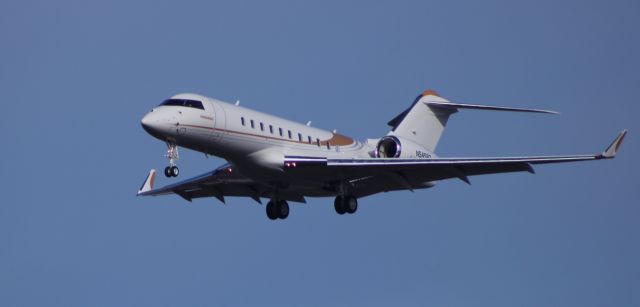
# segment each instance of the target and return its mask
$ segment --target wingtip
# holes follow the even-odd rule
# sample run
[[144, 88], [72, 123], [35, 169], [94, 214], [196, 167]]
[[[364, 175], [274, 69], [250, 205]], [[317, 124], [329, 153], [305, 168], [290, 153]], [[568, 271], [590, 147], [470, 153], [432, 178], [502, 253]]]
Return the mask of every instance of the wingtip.
[[629, 130], [625, 129], [616, 137], [616, 138], [607, 148], [602, 154], [603, 159], [604, 158], [614, 158], [617, 154]]
[[148, 175], [140, 188], [137, 193], [137, 195], [140, 195], [152, 190], [154, 185], [156, 173], [156, 169], [151, 169]]

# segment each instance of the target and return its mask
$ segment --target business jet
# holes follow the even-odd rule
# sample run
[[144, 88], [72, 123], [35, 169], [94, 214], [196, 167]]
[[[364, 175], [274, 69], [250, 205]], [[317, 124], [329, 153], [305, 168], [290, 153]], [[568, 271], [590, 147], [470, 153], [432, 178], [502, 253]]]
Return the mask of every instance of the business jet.
[[227, 196], [249, 197], [262, 205], [261, 198], [269, 199], [266, 208], [266, 214], [270, 220], [286, 219], [290, 212], [288, 202], [306, 203], [306, 197], [335, 197], [334, 208], [339, 215], [356, 213], [358, 206], [358, 199], [381, 192], [432, 188], [438, 181], [453, 178], [470, 184], [469, 176], [522, 171], [534, 173], [533, 165], [553, 163], [608, 159], [615, 157], [627, 132], [623, 130], [603, 153], [587, 155], [474, 158], [443, 158], [436, 155], [436, 147], [450, 116], [462, 109], [558, 114], [554, 111], [457, 103], [446, 100], [432, 90], [427, 90], [418, 96], [411, 106], [387, 123], [392, 128], [385, 136], [360, 142], [344, 135], [312, 127], [310, 123], [302, 124], [240, 106], [238, 101], [234, 104], [195, 94], [180, 94], [167, 99], [143, 117], [141, 123], [144, 131], [167, 144], [168, 166], [163, 170], [166, 177], [175, 177], [180, 174], [176, 162], [179, 157], [178, 146], [226, 159], [228, 163], [201, 175], [159, 188], [154, 188], [156, 171], [152, 168], [137, 194], [141, 196], [175, 194], [189, 201], [196, 198], [214, 197], [224, 203]]

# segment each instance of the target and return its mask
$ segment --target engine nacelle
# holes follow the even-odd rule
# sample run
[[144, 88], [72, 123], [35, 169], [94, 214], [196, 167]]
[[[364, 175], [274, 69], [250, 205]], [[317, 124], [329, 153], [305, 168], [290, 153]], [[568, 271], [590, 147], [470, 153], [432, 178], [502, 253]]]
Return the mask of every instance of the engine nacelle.
[[401, 139], [396, 136], [388, 135], [381, 138], [377, 143], [374, 154], [378, 158], [423, 158], [427, 159], [435, 156], [434, 154], [428, 151], [421, 146], [409, 140]]

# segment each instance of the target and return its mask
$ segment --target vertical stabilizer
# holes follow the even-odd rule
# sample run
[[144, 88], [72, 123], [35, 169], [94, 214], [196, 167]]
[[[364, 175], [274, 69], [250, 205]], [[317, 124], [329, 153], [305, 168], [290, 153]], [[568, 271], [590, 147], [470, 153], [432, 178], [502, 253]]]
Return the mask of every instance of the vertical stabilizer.
[[494, 106], [474, 104], [464, 104], [451, 102], [441, 97], [434, 90], [427, 90], [420, 94], [409, 108], [397, 116], [388, 123], [393, 129], [387, 135], [391, 135], [412, 141], [430, 151], [435, 152], [437, 144], [443, 132], [450, 115], [461, 109], [501, 111], [551, 114], [559, 114], [558, 112], [547, 110], [537, 109]]
[[412, 105], [406, 110], [397, 116], [388, 123], [393, 129], [387, 135], [394, 135], [411, 141], [422, 146], [427, 150], [434, 152], [448, 120], [449, 116], [458, 111], [454, 108], [442, 108], [429, 106], [428, 102], [438, 102], [447, 103], [449, 101], [441, 97], [433, 90], [426, 90], [416, 98]]

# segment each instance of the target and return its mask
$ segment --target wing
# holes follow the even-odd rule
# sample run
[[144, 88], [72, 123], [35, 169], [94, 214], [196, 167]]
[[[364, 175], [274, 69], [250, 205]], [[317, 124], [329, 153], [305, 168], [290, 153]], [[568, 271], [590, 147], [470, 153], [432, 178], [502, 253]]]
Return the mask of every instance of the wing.
[[[225, 164], [214, 170], [180, 182], [155, 189], [153, 187], [156, 174], [156, 170], [151, 170], [141, 188], [136, 195], [141, 196], [153, 196], [170, 194], [174, 193], [189, 201], [195, 198], [208, 197], [215, 197], [224, 203], [225, 201], [225, 196], [234, 196], [249, 197], [261, 204], [260, 197], [270, 198], [274, 192], [271, 187], [259, 183], [241, 174], [230, 164]], [[306, 202], [303, 196], [301, 195], [279, 191], [278, 194], [281, 199], [294, 202]]]
[[[301, 171], [305, 168], [313, 168], [317, 174], [322, 169], [328, 171], [326, 175], [355, 183], [364, 183], [365, 188], [368, 182], [374, 186], [368, 191], [360, 193], [366, 195], [374, 193], [376, 189], [384, 190], [422, 188], [425, 182], [441, 180], [451, 178], [458, 178], [469, 184], [468, 176], [499, 173], [526, 171], [534, 174], [533, 165], [605, 159], [614, 158], [627, 132], [625, 129], [603, 153], [591, 155], [554, 156], [518, 157], [476, 158], [445, 158], [423, 159], [374, 158], [362, 159], [336, 159], [305, 157], [285, 157], [285, 166], [289, 164], [290, 171]], [[383, 178], [389, 183], [386, 188], [372, 182]]]

